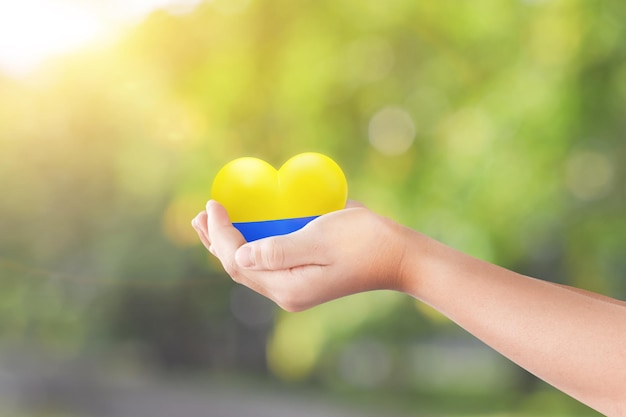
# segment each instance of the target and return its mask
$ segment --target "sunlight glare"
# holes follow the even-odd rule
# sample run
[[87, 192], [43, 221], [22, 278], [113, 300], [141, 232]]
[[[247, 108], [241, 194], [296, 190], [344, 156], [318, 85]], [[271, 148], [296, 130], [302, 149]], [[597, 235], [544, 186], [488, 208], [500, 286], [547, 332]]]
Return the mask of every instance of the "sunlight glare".
[[79, 47], [92, 40], [102, 29], [102, 24], [97, 17], [85, 9], [69, 3], [57, 2], [49, 2], [38, 0], [24, 0], [18, 1], [4, 2], [0, 7], [0, 67], [10, 73], [16, 75], [28, 72], [43, 60], [51, 56], [58, 55]]
[[119, 0], [105, 1], [97, 0], [80, 2], [69, 0], [21, 0], [0, 2], [0, 71], [13, 76], [27, 75], [43, 61], [51, 57], [65, 54], [111, 34], [124, 23], [144, 17], [153, 10], [161, 8], [173, 12], [190, 11], [201, 0], [135, 0], [127, 1]]

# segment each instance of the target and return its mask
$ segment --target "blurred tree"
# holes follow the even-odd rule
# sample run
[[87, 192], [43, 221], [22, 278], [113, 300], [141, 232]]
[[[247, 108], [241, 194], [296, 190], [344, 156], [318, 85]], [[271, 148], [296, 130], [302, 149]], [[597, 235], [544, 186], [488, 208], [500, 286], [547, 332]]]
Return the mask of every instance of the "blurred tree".
[[[360, 363], [376, 363], [387, 378], [359, 389], [424, 390], [405, 363], [412, 352], [432, 352], [421, 344], [457, 332], [437, 315], [399, 295], [365, 295], [338, 301], [301, 315], [277, 314], [271, 331], [272, 310], [228, 281], [218, 265], [208, 263], [188, 223], [209, 198], [211, 179], [224, 162], [243, 155], [258, 156], [278, 165], [297, 152], [314, 150], [330, 154], [347, 173], [351, 198], [473, 255], [539, 277], [625, 297], [626, 175], [623, 113], [626, 94], [624, 27], [626, 8], [618, 1], [455, 1], [255, 0], [237, 7], [218, 1], [204, 3], [191, 13], [176, 16], [158, 10], [110, 47], [95, 48], [52, 62], [25, 80], [0, 78], [0, 205], [1, 343], [20, 343], [49, 349], [62, 334], [68, 350], [135, 342], [143, 345], [164, 365], [264, 371], [265, 337], [269, 370], [281, 378], [314, 381], [334, 388], [354, 384], [347, 369], [369, 375]], [[526, 385], [508, 374], [498, 377], [520, 387]], [[495, 384], [490, 389], [505, 391], [508, 383]], [[372, 360], [345, 362], [348, 355]], [[306, 350], [292, 349], [299, 342]]]

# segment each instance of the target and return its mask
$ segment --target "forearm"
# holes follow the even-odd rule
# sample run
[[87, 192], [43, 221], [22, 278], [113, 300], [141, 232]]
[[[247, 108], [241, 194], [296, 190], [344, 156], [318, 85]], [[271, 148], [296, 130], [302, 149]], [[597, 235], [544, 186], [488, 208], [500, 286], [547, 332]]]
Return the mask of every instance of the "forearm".
[[568, 394], [610, 416], [626, 415], [626, 395], [626, 308], [615, 300], [598, 298], [561, 286], [527, 277], [470, 257], [414, 232], [409, 235], [402, 277], [406, 292], [436, 308], [471, 333], [521, 366]]

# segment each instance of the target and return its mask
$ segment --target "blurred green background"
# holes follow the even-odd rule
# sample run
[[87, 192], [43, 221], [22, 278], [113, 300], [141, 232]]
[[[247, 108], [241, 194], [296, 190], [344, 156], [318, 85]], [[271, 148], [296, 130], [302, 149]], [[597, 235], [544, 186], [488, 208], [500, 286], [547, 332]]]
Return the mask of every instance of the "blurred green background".
[[380, 292], [357, 295], [296, 314], [283, 313], [266, 300], [233, 283], [200, 245], [190, 223], [209, 197], [212, 178], [225, 162], [244, 155], [260, 157], [277, 166], [298, 152], [316, 151], [328, 154], [342, 166], [349, 181], [349, 196], [385, 215], [473, 255], [529, 275], [626, 298], [626, 163], [626, 3], [619, 0], [473, 0], [215, 0], [182, 10], [154, 10], [110, 39], [46, 61], [27, 74], [0, 73], [0, 382], [1, 416], [319, 415], [468, 416], [591, 416], [598, 415], [513, 365], [430, 309], [401, 294]]

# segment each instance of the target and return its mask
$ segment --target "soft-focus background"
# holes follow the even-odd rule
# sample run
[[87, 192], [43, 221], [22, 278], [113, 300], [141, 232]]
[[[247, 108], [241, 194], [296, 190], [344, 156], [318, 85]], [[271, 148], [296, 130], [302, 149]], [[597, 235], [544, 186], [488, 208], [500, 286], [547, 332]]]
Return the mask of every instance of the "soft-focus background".
[[208, 200], [212, 178], [224, 162], [249, 154], [278, 165], [300, 151], [318, 151], [330, 155], [345, 169], [352, 199], [475, 256], [533, 276], [626, 298], [626, 141], [626, 3], [621, 0], [438, 0], [215, 0], [211, 1], [25, 0], [0, 3], [0, 416], [134, 416], [593, 416], [598, 415], [521, 370], [431, 310], [404, 295], [381, 292], [358, 295], [297, 314], [282, 313], [269, 302], [232, 282], [199, 244], [189, 222]]

